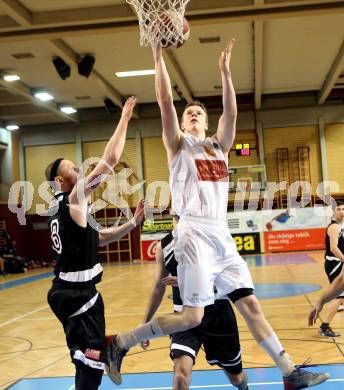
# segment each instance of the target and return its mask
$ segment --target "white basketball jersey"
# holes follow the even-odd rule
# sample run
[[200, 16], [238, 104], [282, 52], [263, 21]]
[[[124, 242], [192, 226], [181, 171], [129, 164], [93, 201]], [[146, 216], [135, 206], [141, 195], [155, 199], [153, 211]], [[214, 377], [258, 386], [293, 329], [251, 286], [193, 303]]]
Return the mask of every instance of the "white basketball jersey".
[[203, 217], [220, 220], [226, 219], [228, 199], [229, 182], [228, 175], [228, 163], [219, 145], [215, 139], [207, 137], [205, 141], [201, 141], [197, 138], [191, 135], [184, 135], [184, 140], [180, 149], [170, 164], [170, 186], [172, 197], [172, 209], [180, 216], [186, 215], [198, 217]]

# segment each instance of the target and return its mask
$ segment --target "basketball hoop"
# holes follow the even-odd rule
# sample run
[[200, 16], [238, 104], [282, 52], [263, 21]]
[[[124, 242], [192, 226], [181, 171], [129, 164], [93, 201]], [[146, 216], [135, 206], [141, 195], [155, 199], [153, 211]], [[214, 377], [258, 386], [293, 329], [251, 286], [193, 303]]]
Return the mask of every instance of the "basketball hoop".
[[162, 47], [168, 47], [172, 46], [179, 47], [188, 38], [189, 32], [185, 35], [185, 24], [184, 17], [186, 6], [190, 0], [126, 0], [126, 2], [134, 7], [138, 16], [140, 31], [140, 46], [147, 46], [151, 44], [155, 46], [160, 43]]

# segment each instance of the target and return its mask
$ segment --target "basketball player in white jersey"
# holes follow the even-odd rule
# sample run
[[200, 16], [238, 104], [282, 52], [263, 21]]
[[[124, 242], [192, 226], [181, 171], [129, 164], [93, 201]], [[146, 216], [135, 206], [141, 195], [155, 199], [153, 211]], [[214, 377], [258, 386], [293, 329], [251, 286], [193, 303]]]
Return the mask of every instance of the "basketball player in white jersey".
[[259, 303], [253, 292], [254, 288], [246, 262], [239, 255], [226, 223], [229, 184], [228, 175], [228, 156], [235, 137], [237, 112], [236, 98], [229, 65], [235, 40], [231, 39], [219, 58], [219, 64], [223, 89], [223, 112], [220, 118], [216, 134], [212, 137], [205, 137], [208, 126], [207, 112], [204, 106], [198, 102], [189, 103], [184, 111], [180, 128], [173, 100], [172, 87], [162, 55], [162, 47], [153, 47], [156, 74], [155, 81], [156, 93], [161, 112], [163, 129], [163, 141], [167, 152], [170, 174], [170, 185], [172, 196], [172, 207], [180, 219], [175, 231], [175, 254], [178, 265], [178, 282], [183, 303], [183, 310], [181, 314], [162, 315], [154, 318], [131, 332], [114, 336], [107, 349], [109, 365], [107, 370], [112, 380], [116, 383], [121, 382], [120, 371], [121, 363], [128, 349], [139, 342], [193, 328], [201, 323], [204, 313], [204, 307], [214, 303], [214, 284], [218, 293], [218, 297], [228, 295], [244, 317], [251, 332], [257, 341], [270, 356], [283, 373], [285, 388], [289, 390], [306, 388], [322, 383], [329, 378], [329, 374], [314, 374], [296, 367], [289, 356], [285, 351], [278, 338], [264, 316]]

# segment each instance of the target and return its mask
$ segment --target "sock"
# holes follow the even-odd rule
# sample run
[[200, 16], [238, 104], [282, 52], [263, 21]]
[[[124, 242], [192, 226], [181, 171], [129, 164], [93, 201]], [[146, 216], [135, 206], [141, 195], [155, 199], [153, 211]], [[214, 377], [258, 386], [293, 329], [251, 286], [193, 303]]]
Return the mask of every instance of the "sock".
[[320, 327], [321, 327], [322, 330], [326, 330], [329, 326], [329, 323], [322, 323]]
[[152, 320], [148, 322], [137, 327], [137, 328], [130, 332], [118, 335], [118, 343], [120, 347], [127, 350], [142, 341], [157, 338], [165, 335], [165, 334], [160, 327], [159, 323], [157, 318], [153, 318]]
[[276, 365], [280, 368], [284, 376], [289, 376], [295, 369], [295, 365], [292, 361], [288, 354], [286, 353], [277, 336], [274, 332], [270, 336], [265, 339], [260, 343], [261, 347], [265, 350], [274, 361]]

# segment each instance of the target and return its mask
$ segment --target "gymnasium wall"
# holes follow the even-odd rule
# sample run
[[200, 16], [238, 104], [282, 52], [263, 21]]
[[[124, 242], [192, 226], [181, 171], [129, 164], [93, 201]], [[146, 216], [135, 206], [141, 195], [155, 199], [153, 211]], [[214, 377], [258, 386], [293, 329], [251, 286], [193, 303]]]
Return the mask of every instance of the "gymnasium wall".
[[75, 143], [62, 143], [60, 144], [33, 146], [29, 146], [25, 147], [25, 178], [32, 183], [34, 187], [34, 191], [32, 207], [29, 211], [30, 214], [35, 214], [35, 208], [36, 204], [42, 204], [44, 203], [39, 196], [38, 191], [39, 186], [46, 180], [44, 173], [45, 169], [51, 162], [60, 157], [75, 161], [76, 155], [76, 147]]
[[334, 123], [325, 125], [325, 133], [327, 148], [327, 156], [328, 170], [329, 180], [338, 182], [339, 186], [339, 192], [344, 192], [344, 173], [343, 175], [344, 167], [344, 123]]
[[[344, 114], [341, 106], [320, 106], [322, 107], [294, 108], [258, 111], [257, 118], [263, 128], [265, 155], [265, 160], [267, 167], [268, 180], [277, 181], [276, 147], [288, 147], [292, 156], [298, 146], [310, 146], [311, 178], [313, 189], [322, 180], [318, 124], [319, 117], [323, 117], [326, 127], [325, 135], [328, 140], [328, 162], [330, 179], [336, 178], [340, 183], [340, 191], [344, 192], [344, 183], [338, 173], [342, 164], [337, 164], [338, 158], [343, 152], [334, 153], [330, 150], [344, 144], [344, 133], [341, 129], [344, 125]], [[17, 178], [20, 169], [21, 180], [31, 180], [36, 187], [43, 179], [43, 170], [46, 165], [60, 155], [69, 158], [77, 163], [90, 156], [100, 156], [106, 143], [113, 132], [117, 120], [90, 122], [82, 122], [78, 124], [63, 124], [46, 126], [28, 127], [12, 136], [10, 152], [11, 159], [7, 158], [1, 169], [13, 178]], [[140, 181], [144, 178], [146, 182], [145, 187], [155, 180], [167, 180], [168, 174], [166, 155], [161, 140], [161, 121], [159, 117], [134, 120], [129, 125], [127, 144], [122, 159], [135, 173], [131, 180], [132, 185]], [[252, 112], [239, 113], [236, 142], [249, 142], [253, 147], [257, 147]], [[257, 151], [253, 150], [251, 156], [247, 157], [236, 156], [235, 152], [231, 152], [229, 162], [230, 166], [260, 164]], [[216, 129], [219, 114], [214, 112], [209, 115], [210, 129]], [[129, 198], [131, 207], [136, 203], [138, 195]], [[37, 203], [37, 191], [33, 200]]]
[[263, 130], [264, 138], [265, 160], [267, 175], [267, 180], [273, 182], [279, 182], [277, 165], [276, 148], [288, 148], [290, 182], [299, 181], [299, 175], [297, 159], [297, 148], [306, 146], [309, 147], [310, 155], [311, 185], [312, 183], [313, 193], [316, 193], [317, 184], [322, 181], [321, 164], [320, 143], [318, 126], [311, 125], [313, 126], [303, 126], [272, 128], [267, 128]]
[[[61, 155], [78, 163], [91, 156], [96, 157], [101, 155], [107, 141], [113, 132], [115, 120], [98, 122], [83, 122], [79, 124], [65, 124], [33, 127], [26, 128], [18, 133], [5, 133], [8, 148], [0, 169], [9, 185], [18, 179], [29, 180], [37, 187], [44, 179], [44, 169], [47, 164]], [[325, 134], [327, 145], [327, 156], [329, 179], [339, 181], [340, 192], [344, 192], [344, 179], [342, 173], [344, 162], [344, 112], [341, 106], [325, 106], [311, 108], [258, 111], [257, 117], [263, 130], [265, 155], [265, 160], [267, 167], [268, 180], [277, 181], [276, 147], [288, 147], [292, 153], [299, 146], [306, 146], [310, 147], [312, 188], [322, 179], [319, 138], [319, 116], [325, 123]], [[134, 171], [134, 175], [130, 180], [130, 184], [135, 185], [142, 177], [146, 180], [145, 189], [153, 180], [168, 180], [167, 161], [161, 138], [161, 121], [159, 117], [132, 121], [129, 128], [126, 146], [121, 160]], [[47, 230], [33, 230], [33, 223], [45, 221], [44, 217], [39, 217], [33, 213], [27, 216], [28, 226], [19, 226], [15, 215], [9, 212], [6, 204], [0, 204], [0, 217], [5, 218], [9, 221], [10, 234], [16, 239], [19, 253], [29, 257], [34, 256], [47, 257], [51, 255]], [[252, 113], [240, 113], [238, 120], [237, 143], [248, 142], [255, 148], [257, 147]], [[231, 151], [229, 162], [230, 166], [260, 164], [257, 150], [253, 150], [250, 157], [240, 157]], [[216, 129], [218, 114], [210, 114], [210, 129]], [[140, 251], [138, 240], [133, 239], [134, 257], [138, 258]], [[138, 199], [138, 194], [129, 198], [130, 205], [134, 206]], [[34, 202], [38, 200], [36, 191]]]
[[19, 157], [20, 149], [19, 145], [20, 137], [18, 133], [13, 132], [11, 135], [11, 139], [12, 143], [11, 145], [12, 151], [12, 171], [11, 169], [12, 175], [12, 182], [14, 182], [20, 180], [20, 170]]
[[[114, 170], [117, 172], [124, 168], [129, 168], [133, 172], [129, 179], [129, 183], [132, 187], [139, 182], [138, 176], [136, 156], [136, 143], [135, 139], [127, 139], [120, 161], [117, 168]], [[92, 157], [101, 158], [103, 154], [107, 141], [91, 141], [87, 142], [82, 142], [82, 160], [84, 161]], [[129, 195], [126, 199], [129, 205], [134, 208], [138, 201], [139, 195], [137, 192], [132, 195]], [[104, 187], [100, 189], [101, 193], [95, 194], [100, 196], [104, 189]]]
[[8, 186], [12, 183], [12, 170], [13, 164], [12, 159], [13, 151], [11, 133], [4, 129], [0, 128], [0, 140], [2, 151], [1, 159], [0, 164], [0, 172], [1, 184]]

